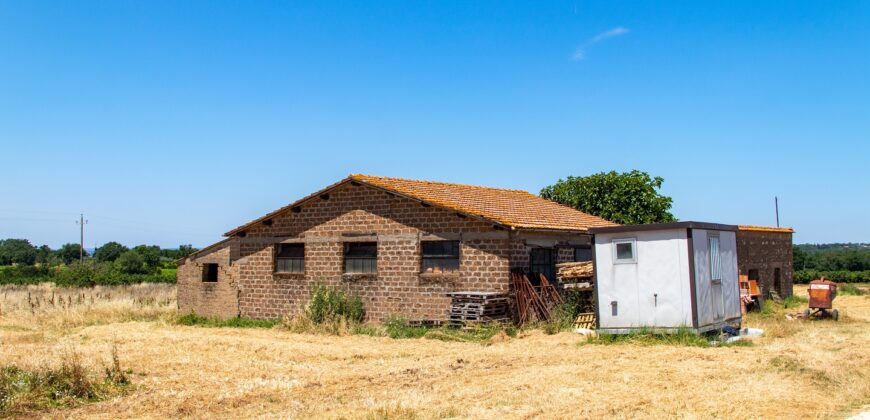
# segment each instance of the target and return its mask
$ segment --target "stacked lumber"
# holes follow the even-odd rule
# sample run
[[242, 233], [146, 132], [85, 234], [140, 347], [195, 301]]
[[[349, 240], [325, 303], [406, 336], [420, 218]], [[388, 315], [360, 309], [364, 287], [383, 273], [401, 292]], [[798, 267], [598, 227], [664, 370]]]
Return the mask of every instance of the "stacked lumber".
[[509, 300], [506, 294], [494, 292], [456, 292], [448, 294], [452, 299], [448, 320], [448, 325], [455, 327], [464, 327], [470, 324], [495, 322], [506, 323], [509, 321], [508, 314], [508, 304]]
[[593, 269], [593, 265], [591, 261], [586, 261], [584, 262], [577, 262], [561, 263], [556, 265], [557, 269], [557, 279], [563, 282], [572, 282], [581, 279], [588, 279], [592, 278], [594, 273]]

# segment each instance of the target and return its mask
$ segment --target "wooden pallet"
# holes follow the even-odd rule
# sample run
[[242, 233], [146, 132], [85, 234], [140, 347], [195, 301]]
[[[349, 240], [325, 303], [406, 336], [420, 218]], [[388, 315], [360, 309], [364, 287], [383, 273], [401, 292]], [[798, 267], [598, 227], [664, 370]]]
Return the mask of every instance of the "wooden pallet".
[[574, 328], [581, 328], [594, 329], [596, 325], [596, 319], [594, 313], [581, 313], [576, 317], [574, 324]]

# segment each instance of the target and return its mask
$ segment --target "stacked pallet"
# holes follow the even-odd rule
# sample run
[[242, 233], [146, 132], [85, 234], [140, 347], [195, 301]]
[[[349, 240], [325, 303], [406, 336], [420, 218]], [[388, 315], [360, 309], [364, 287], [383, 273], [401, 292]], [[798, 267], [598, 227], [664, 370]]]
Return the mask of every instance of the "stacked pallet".
[[506, 323], [509, 321], [508, 310], [508, 304], [509, 300], [506, 294], [494, 292], [457, 292], [448, 294], [452, 299], [449, 315], [448, 325], [456, 327], [463, 327], [475, 323], [486, 323], [495, 322]]

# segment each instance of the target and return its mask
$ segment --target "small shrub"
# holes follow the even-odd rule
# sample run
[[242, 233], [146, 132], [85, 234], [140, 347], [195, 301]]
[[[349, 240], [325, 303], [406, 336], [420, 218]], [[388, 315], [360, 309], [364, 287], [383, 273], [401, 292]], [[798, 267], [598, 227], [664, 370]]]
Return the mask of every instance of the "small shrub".
[[313, 287], [311, 294], [311, 298], [307, 310], [308, 315], [314, 323], [321, 323], [335, 320], [339, 318], [344, 318], [348, 321], [353, 322], [361, 322], [364, 318], [364, 307], [361, 299], [357, 296], [352, 296], [340, 290], [320, 284]]
[[55, 368], [46, 367], [30, 370], [22, 369], [15, 365], [7, 365], [0, 367], [0, 413], [7, 415], [23, 415], [30, 412], [60, 407], [74, 406], [87, 402], [99, 401], [120, 392], [129, 381], [121, 369], [117, 350], [113, 348], [111, 367], [106, 368], [108, 375], [102, 380], [93, 379], [91, 375], [81, 362], [81, 357], [76, 353], [71, 353], [64, 356], [59, 367]]
[[551, 335], [563, 331], [569, 330], [573, 327], [574, 321], [580, 312], [580, 307], [569, 301], [554, 306], [551, 311], [551, 318], [543, 326], [544, 333]]

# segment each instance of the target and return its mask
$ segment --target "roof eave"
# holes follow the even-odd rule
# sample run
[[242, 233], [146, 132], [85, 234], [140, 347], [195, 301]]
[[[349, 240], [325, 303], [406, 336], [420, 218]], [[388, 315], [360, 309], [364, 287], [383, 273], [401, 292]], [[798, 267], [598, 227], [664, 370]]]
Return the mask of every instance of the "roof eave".
[[249, 222], [223, 234], [223, 236], [229, 237], [237, 234], [251, 227], [256, 224], [268, 219], [276, 217], [293, 208], [301, 205], [321, 195], [352, 181], [357, 182], [352, 177], [348, 177], [313, 193], [288, 205], [284, 206], [250, 222]]

